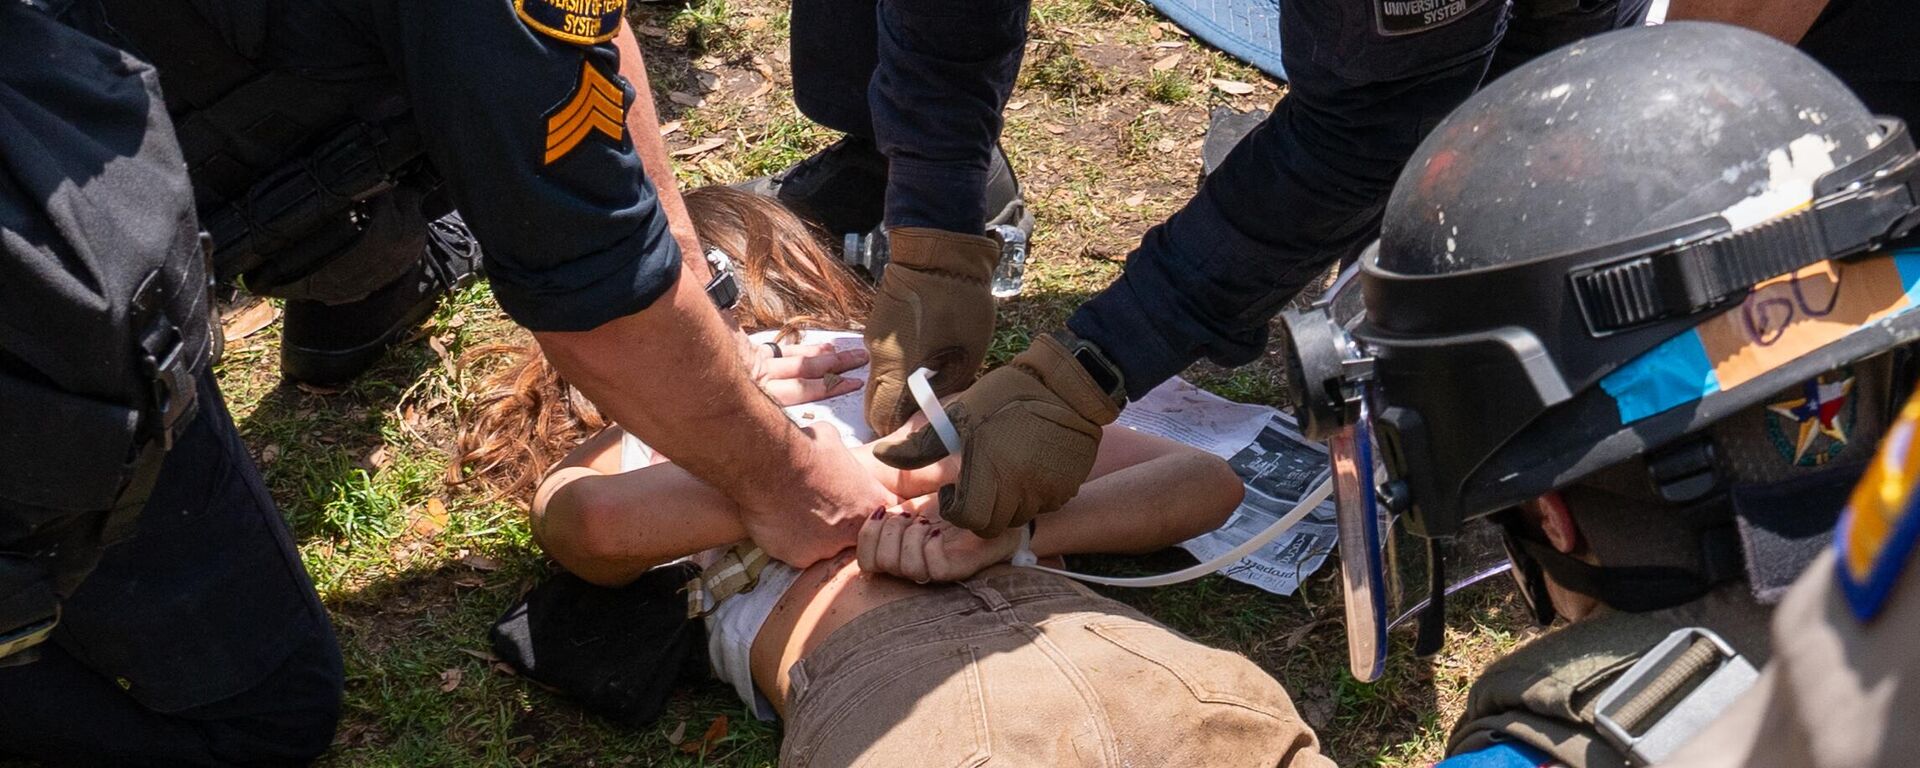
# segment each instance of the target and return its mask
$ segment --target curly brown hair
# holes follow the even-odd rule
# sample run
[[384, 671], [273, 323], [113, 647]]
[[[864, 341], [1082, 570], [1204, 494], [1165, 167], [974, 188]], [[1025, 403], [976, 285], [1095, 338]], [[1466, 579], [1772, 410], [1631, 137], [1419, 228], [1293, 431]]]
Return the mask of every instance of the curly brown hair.
[[[697, 234], [705, 246], [718, 248], [731, 256], [743, 293], [733, 316], [748, 333], [778, 329], [782, 340], [796, 339], [804, 329], [855, 329], [871, 306], [871, 290], [836, 262], [810, 227], [772, 199], [723, 187], [706, 187], [688, 192], [684, 197]], [[495, 498], [511, 498], [525, 502], [545, 472], [579, 442], [610, 425], [593, 404], [560, 377], [531, 338], [515, 343], [488, 344], [465, 353], [461, 361], [463, 368], [476, 368], [502, 357], [508, 361], [486, 377], [460, 423], [445, 481], [451, 484], [475, 483]]]

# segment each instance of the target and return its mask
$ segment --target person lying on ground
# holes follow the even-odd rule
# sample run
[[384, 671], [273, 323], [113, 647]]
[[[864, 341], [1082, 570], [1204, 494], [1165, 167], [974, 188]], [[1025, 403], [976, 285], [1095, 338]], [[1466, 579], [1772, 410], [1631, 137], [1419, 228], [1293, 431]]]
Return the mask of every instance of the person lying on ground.
[[[900, 502], [874, 511], [861, 533], [861, 546], [802, 570], [768, 561], [751, 589], [720, 597], [706, 612], [711, 667], [762, 717], [785, 719], [782, 765], [915, 764], [991, 756], [1015, 764], [1330, 765], [1279, 683], [1241, 655], [1202, 646], [1137, 611], [1058, 576], [1006, 565], [1020, 534], [985, 540], [938, 520], [932, 491], [954, 476], [950, 462], [910, 472], [887, 469], [882, 481]], [[651, 568], [689, 556], [702, 565], [755, 562], [745, 529], [730, 499], [607, 422], [562, 382], [536, 353], [500, 374], [462, 438], [462, 465], [495, 489], [526, 493], [539, 466], [589, 432], [541, 481], [530, 510], [536, 539], [546, 552], [582, 579], [610, 587], [630, 582]], [[1075, 499], [1032, 532], [1031, 549], [1043, 559], [1075, 552], [1151, 552], [1218, 526], [1241, 499], [1242, 484], [1225, 461], [1176, 443], [1110, 426], [1091, 478]], [[744, 295], [738, 319], [747, 330], [778, 330], [778, 342], [809, 340], [801, 328], [852, 328], [864, 309], [866, 289], [837, 266], [799, 223], [770, 201], [710, 188], [687, 196], [703, 242], [727, 250], [742, 267]], [[798, 421], [824, 421], [840, 410], [847, 425], [861, 425], [861, 401], [856, 395], [788, 409]], [[956, 582], [924, 583], [870, 571], [873, 565]]]

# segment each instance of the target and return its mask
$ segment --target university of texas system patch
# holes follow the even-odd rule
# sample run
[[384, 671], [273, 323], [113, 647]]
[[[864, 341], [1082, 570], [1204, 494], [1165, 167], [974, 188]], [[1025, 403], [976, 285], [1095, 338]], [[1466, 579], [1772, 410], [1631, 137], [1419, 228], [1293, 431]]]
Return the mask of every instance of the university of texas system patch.
[[590, 45], [610, 41], [617, 33], [626, 5], [626, 0], [514, 0], [515, 11], [523, 22], [540, 34], [569, 43]]
[[624, 138], [624, 92], [589, 61], [583, 61], [579, 83], [570, 97], [545, 115], [546, 120], [545, 143], [543, 164], [551, 164], [563, 157], [596, 132], [618, 144]]
[[1382, 36], [1396, 36], [1414, 34], [1437, 28], [1463, 17], [1486, 2], [1486, 0], [1373, 0], [1376, 20], [1376, 31]]

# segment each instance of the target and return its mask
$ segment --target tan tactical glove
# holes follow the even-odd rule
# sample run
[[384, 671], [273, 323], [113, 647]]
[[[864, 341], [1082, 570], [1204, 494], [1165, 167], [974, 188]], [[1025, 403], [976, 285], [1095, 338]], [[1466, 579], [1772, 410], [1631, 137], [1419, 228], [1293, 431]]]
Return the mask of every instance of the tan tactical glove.
[[988, 282], [999, 258], [999, 248], [993, 238], [922, 228], [895, 228], [888, 231], [890, 259], [878, 288], [864, 334], [866, 346], [871, 358], [870, 382], [866, 391], [865, 412], [869, 425], [879, 434], [889, 434], [917, 410], [905, 379], [920, 366], [935, 371], [930, 383], [938, 396], [960, 391], [974, 380], [992, 337], [995, 310]]
[[[1066, 504], [1076, 493], [1091, 471], [1103, 427], [1118, 416], [1119, 405], [1102, 389], [1060, 341], [1044, 335], [1005, 366], [992, 371], [945, 407], [961, 438], [963, 454], [958, 485], [941, 489], [941, 518], [988, 538]], [[888, 465], [903, 468], [923, 467], [948, 453], [931, 427], [925, 427], [901, 438], [884, 440], [874, 446], [874, 455]]]

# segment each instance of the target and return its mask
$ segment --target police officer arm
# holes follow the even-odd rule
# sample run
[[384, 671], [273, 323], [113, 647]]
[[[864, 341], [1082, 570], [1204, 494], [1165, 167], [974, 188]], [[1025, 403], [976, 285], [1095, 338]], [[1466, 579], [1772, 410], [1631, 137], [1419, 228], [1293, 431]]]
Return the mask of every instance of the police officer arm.
[[886, 491], [844, 446], [838, 434], [825, 425], [799, 429], [750, 381], [738, 356], [713, 352], [728, 347], [731, 332], [698, 285], [684, 278], [649, 308], [584, 332], [539, 332], [534, 335], [559, 372], [611, 418], [739, 505], [745, 529], [775, 557], [803, 567], [850, 545], [861, 517], [889, 501]]
[[391, 5], [397, 68], [403, 75], [430, 159], [485, 248], [490, 285], [503, 310], [533, 333], [562, 375], [619, 423], [740, 504], [747, 526], [773, 555], [802, 566], [851, 544], [858, 517], [881, 503], [885, 493], [833, 435], [809, 434], [794, 426], [745, 373], [736, 332], [725, 324], [697, 279], [682, 280], [682, 249], [655, 187], [648, 183], [636, 146], [659, 142], [657, 126], [629, 130], [628, 112], [647, 94], [621, 75], [621, 58], [613, 42], [623, 27], [621, 2], [530, 0], [520, 3], [462, 4], [457, 10], [427, 1]]

